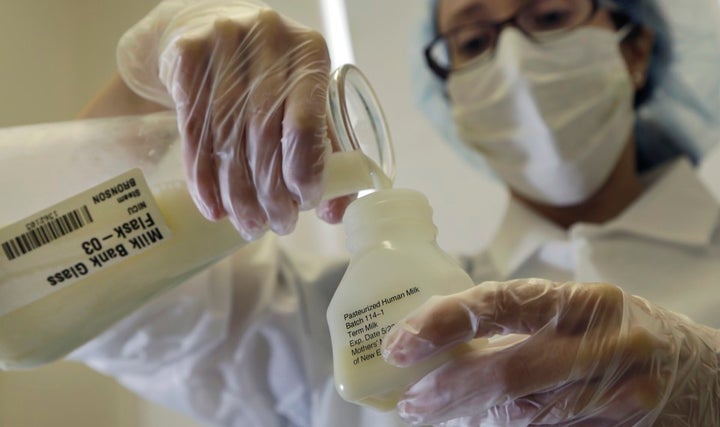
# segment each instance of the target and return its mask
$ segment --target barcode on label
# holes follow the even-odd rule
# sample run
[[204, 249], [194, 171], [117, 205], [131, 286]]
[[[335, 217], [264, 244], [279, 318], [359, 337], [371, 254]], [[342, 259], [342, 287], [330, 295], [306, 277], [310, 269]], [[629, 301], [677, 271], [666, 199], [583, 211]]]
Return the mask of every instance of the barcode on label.
[[94, 222], [87, 205], [85, 205], [80, 208], [69, 212], [44, 224], [38, 226], [38, 227], [13, 238], [2, 243], [1, 247], [7, 259], [10, 261], [27, 253], [43, 246], [57, 239], [83, 227], [88, 224]]

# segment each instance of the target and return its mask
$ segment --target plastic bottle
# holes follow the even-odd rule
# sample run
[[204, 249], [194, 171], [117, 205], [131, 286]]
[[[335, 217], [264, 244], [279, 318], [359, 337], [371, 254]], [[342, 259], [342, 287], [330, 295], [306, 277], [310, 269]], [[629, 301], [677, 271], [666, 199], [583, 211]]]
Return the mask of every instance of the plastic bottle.
[[[0, 193], [4, 199], [0, 215], [0, 370], [29, 368], [57, 360], [94, 337], [157, 295], [246, 244], [228, 221], [211, 222], [202, 217], [192, 201], [186, 187], [176, 120], [172, 112], [152, 115], [53, 123], [0, 130]], [[353, 67], [344, 66], [333, 75], [329, 95], [331, 126], [345, 152], [331, 154], [327, 160], [325, 199], [386, 185], [394, 165], [387, 130], [378, 104], [362, 75]], [[375, 133], [364, 139], [377, 142], [385, 172], [360, 151], [352, 125], [367, 118]], [[367, 117], [347, 116], [353, 105], [358, 113], [366, 112]]]
[[[467, 351], [471, 345], [465, 344], [410, 368], [398, 368], [385, 363], [381, 354], [382, 339], [392, 326], [433, 295], [443, 295], [458, 292], [473, 286], [473, 281], [454, 259], [440, 249], [436, 242], [437, 230], [432, 221], [432, 209], [424, 195], [413, 190], [387, 189], [372, 193], [355, 201], [349, 206], [343, 219], [347, 240], [347, 247], [351, 254], [350, 264], [328, 307], [327, 316], [332, 342], [335, 381], [338, 392], [346, 400], [385, 411], [394, 408], [401, 393], [406, 387], [459, 352]], [[485, 340], [476, 340], [472, 346], [482, 345]]]

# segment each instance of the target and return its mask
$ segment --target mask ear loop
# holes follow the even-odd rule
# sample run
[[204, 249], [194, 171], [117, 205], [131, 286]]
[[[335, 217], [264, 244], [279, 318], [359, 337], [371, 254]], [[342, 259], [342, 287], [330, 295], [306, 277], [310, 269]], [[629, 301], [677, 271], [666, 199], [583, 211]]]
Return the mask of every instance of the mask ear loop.
[[616, 35], [618, 39], [619, 42], [622, 42], [626, 40], [638, 27], [636, 24], [629, 22], [624, 25], [616, 31]]
[[[618, 43], [624, 43], [639, 27], [636, 23], [628, 22], [616, 31], [616, 36], [618, 40]], [[646, 79], [646, 75], [643, 71], [639, 70], [635, 70], [631, 72], [631, 77], [636, 87], [636, 90], [640, 90], [644, 83]]]

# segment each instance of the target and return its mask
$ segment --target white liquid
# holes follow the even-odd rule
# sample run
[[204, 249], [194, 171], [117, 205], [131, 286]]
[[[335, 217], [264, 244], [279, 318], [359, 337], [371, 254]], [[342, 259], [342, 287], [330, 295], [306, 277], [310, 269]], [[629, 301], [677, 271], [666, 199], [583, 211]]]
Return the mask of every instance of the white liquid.
[[435, 295], [446, 295], [463, 291], [473, 286], [473, 281], [454, 259], [441, 250], [435, 242], [436, 230], [432, 222], [432, 209], [422, 195], [411, 190], [398, 190], [388, 189], [356, 201], [349, 207], [344, 219], [348, 247], [352, 254], [350, 263], [327, 309], [327, 319], [332, 341], [335, 381], [338, 392], [345, 400], [384, 410], [395, 408], [399, 397], [406, 388], [437, 367], [462, 353], [485, 345], [485, 340], [474, 340], [409, 367], [399, 368], [386, 363], [381, 354], [382, 342], [386, 334], [416, 308]]
[[209, 263], [243, 245], [243, 241], [227, 220], [216, 223], [205, 220], [195, 207], [183, 181], [156, 191], [155, 197], [168, 225], [174, 233], [168, 241], [115, 265], [106, 268], [80, 281], [10, 313], [0, 318], [0, 369], [29, 368], [61, 357], [95, 336], [160, 292], [182, 281], [204, 267]]
[[[444, 295], [463, 291], [473, 286], [472, 280], [458, 267], [428, 250], [422, 249], [406, 251], [400, 248], [395, 250], [363, 255], [362, 263], [351, 266], [338, 289], [328, 310], [328, 320], [333, 340], [334, 374], [338, 391], [345, 400], [372, 407], [382, 411], [393, 409], [404, 389], [435, 368], [462, 353], [485, 345], [485, 340], [477, 340], [469, 344], [464, 344], [408, 368], [397, 368], [386, 363], [379, 352], [384, 333], [374, 338], [375, 333], [390, 325], [396, 324], [433, 295]], [[376, 302], [405, 292], [416, 283], [421, 291], [412, 297], [406, 296], [399, 301], [387, 304], [349, 320], [344, 315]], [[356, 327], [348, 328], [347, 323], [360, 319], [364, 321]], [[353, 350], [362, 350], [364, 345], [372, 348], [353, 354]], [[348, 336], [363, 328], [357, 336]], [[393, 256], [399, 250], [406, 253]], [[376, 322], [378, 327], [371, 327]]]
[[356, 193], [360, 191], [374, 189], [378, 190], [392, 188], [393, 183], [376, 163], [367, 157], [360, 151], [352, 151], [334, 153], [328, 156], [325, 169], [325, 189], [323, 197], [326, 200], [345, 195]]
[[[161, 292], [174, 286], [245, 244], [228, 220], [209, 222], [198, 212], [183, 181], [176, 181], [153, 190], [156, 201], [173, 235], [170, 239], [117, 264], [105, 268], [75, 283], [0, 317], [0, 370], [29, 368], [57, 360], [93, 338]], [[360, 152], [332, 154], [327, 162], [326, 199], [391, 184], [381, 171]]]

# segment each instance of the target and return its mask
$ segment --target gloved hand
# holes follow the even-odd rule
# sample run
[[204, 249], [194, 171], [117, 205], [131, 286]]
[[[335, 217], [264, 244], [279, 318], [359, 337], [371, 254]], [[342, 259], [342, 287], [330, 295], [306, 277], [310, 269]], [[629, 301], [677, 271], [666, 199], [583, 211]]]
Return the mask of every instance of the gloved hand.
[[603, 426], [720, 426], [720, 375], [718, 356], [720, 333], [716, 330], [696, 324], [687, 318], [655, 306], [641, 298], [624, 293], [620, 288], [608, 284], [557, 283], [536, 279], [505, 282], [487, 282], [461, 293], [432, 299], [391, 330], [383, 344], [384, 358], [396, 366], [407, 366], [456, 344], [477, 337], [505, 336], [485, 349], [466, 354], [440, 367], [409, 387], [397, 406], [400, 417], [413, 424], [496, 426], [562, 425]]
[[[320, 34], [282, 17], [258, 0], [165, 0], [122, 37], [118, 45], [117, 58], [120, 75], [129, 87], [139, 95], [177, 110], [179, 130], [182, 138], [188, 187], [200, 211], [209, 219], [218, 220], [227, 215], [246, 240], [259, 238], [268, 228], [279, 234], [286, 234], [294, 228], [299, 210], [317, 207], [322, 194], [324, 160], [331, 148], [326, 135], [326, 98], [330, 61], [325, 41]], [[333, 223], [340, 220], [348, 199], [337, 199], [321, 206], [318, 212], [323, 219]]]

